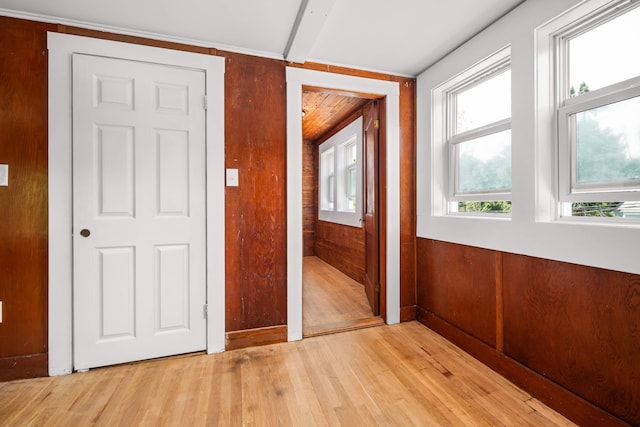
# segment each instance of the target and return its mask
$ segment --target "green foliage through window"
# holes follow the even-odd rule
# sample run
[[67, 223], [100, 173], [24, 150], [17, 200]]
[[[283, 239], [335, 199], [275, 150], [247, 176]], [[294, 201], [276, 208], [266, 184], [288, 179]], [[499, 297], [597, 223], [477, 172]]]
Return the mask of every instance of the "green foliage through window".
[[458, 202], [458, 212], [467, 213], [510, 213], [512, 205], [510, 201], [475, 201], [471, 202]]
[[576, 203], [572, 203], [572, 216], [601, 217], [615, 217], [620, 216], [618, 209], [622, 204], [624, 202], [578, 202]]

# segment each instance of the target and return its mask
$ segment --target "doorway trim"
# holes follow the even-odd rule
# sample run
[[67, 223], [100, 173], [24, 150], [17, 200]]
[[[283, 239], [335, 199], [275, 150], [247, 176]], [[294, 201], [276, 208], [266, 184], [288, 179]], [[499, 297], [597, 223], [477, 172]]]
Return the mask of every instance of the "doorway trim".
[[48, 305], [48, 367], [50, 376], [73, 373], [73, 318], [72, 289], [73, 265], [72, 220], [73, 205], [72, 190], [72, 89], [71, 57], [72, 53], [80, 53], [191, 68], [205, 71], [207, 96], [206, 133], [206, 170], [207, 226], [206, 247], [208, 316], [207, 321], [207, 353], [225, 351], [225, 254], [224, 239], [218, 238], [225, 235], [224, 194], [224, 58], [213, 56], [49, 32], [47, 41], [49, 53], [48, 78], [48, 169], [49, 237], [48, 264], [49, 268]]
[[395, 324], [400, 322], [400, 202], [400, 148], [399, 107], [399, 82], [379, 80], [291, 67], [286, 67], [287, 87], [287, 282], [287, 305], [288, 341], [302, 340], [302, 260], [303, 248], [302, 179], [302, 89], [303, 85], [328, 88], [353, 92], [376, 94], [386, 98], [386, 120], [387, 164], [385, 165], [387, 178], [386, 207], [387, 216], [386, 231], [386, 276], [387, 324]]

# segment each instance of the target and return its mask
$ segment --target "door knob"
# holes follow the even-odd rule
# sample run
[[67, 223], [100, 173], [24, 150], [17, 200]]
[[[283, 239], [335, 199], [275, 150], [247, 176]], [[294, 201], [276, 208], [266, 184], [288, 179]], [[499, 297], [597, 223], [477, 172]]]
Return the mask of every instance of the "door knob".
[[80, 232], [80, 235], [85, 238], [90, 236], [90, 230], [86, 229], [82, 229]]

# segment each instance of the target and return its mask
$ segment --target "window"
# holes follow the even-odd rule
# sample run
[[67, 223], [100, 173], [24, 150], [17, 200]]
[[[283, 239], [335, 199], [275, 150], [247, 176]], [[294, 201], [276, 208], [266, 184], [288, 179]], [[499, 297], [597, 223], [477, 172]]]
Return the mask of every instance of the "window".
[[441, 136], [441, 142], [446, 148], [448, 173], [443, 183], [447, 209], [443, 214], [507, 214], [511, 212], [511, 85], [510, 52], [509, 48], [505, 48], [445, 83], [434, 90], [433, 103], [434, 119], [434, 126], [441, 122], [443, 127], [437, 134]]
[[318, 191], [319, 207], [318, 216], [320, 220], [328, 221], [350, 226], [360, 227], [362, 199], [362, 166], [360, 161], [362, 153], [362, 118], [360, 117], [330, 138], [319, 145], [319, 182]]
[[321, 210], [333, 211], [335, 204], [335, 175], [334, 146], [322, 152], [320, 156], [320, 168], [319, 193], [319, 197]]
[[357, 181], [357, 149], [356, 142], [354, 139], [353, 141], [345, 145], [345, 158], [346, 178], [345, 182], [346, 186], [345, 194], [347, 203], [346, 204], [345, 210], [352, 212], [356, 211]]
[[558, 172], [560, 217], [606, 217], [635, 218], [640, 197], [640, 57], [634, 53], [640, 36], [640, 8], [636, 2], [615, 2], [613, 6], [582, 17], [555, 33], [556, 67], [558, 142]]

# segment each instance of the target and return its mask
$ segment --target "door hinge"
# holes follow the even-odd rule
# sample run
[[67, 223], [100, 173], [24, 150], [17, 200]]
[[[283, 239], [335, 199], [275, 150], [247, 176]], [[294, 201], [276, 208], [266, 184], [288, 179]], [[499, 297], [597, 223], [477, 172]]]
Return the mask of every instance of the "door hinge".
[[375, 120], [374, 121], [374, 127], [375, 129], [379, 129], [380, 123], [378, 119], [377, 119]]
[[208, 108], [208, 102], [206, 94], [203, 98], [203, 106], [204, 110], [207, 110]]
[[377, 282], [375, 286], [375, 291], [379, 293], [380, 291], [380, 282]]
[[203, 307], [203, 314], [205, 319], [209, 318], [208, 317], [208, 304], [205, 304]]

